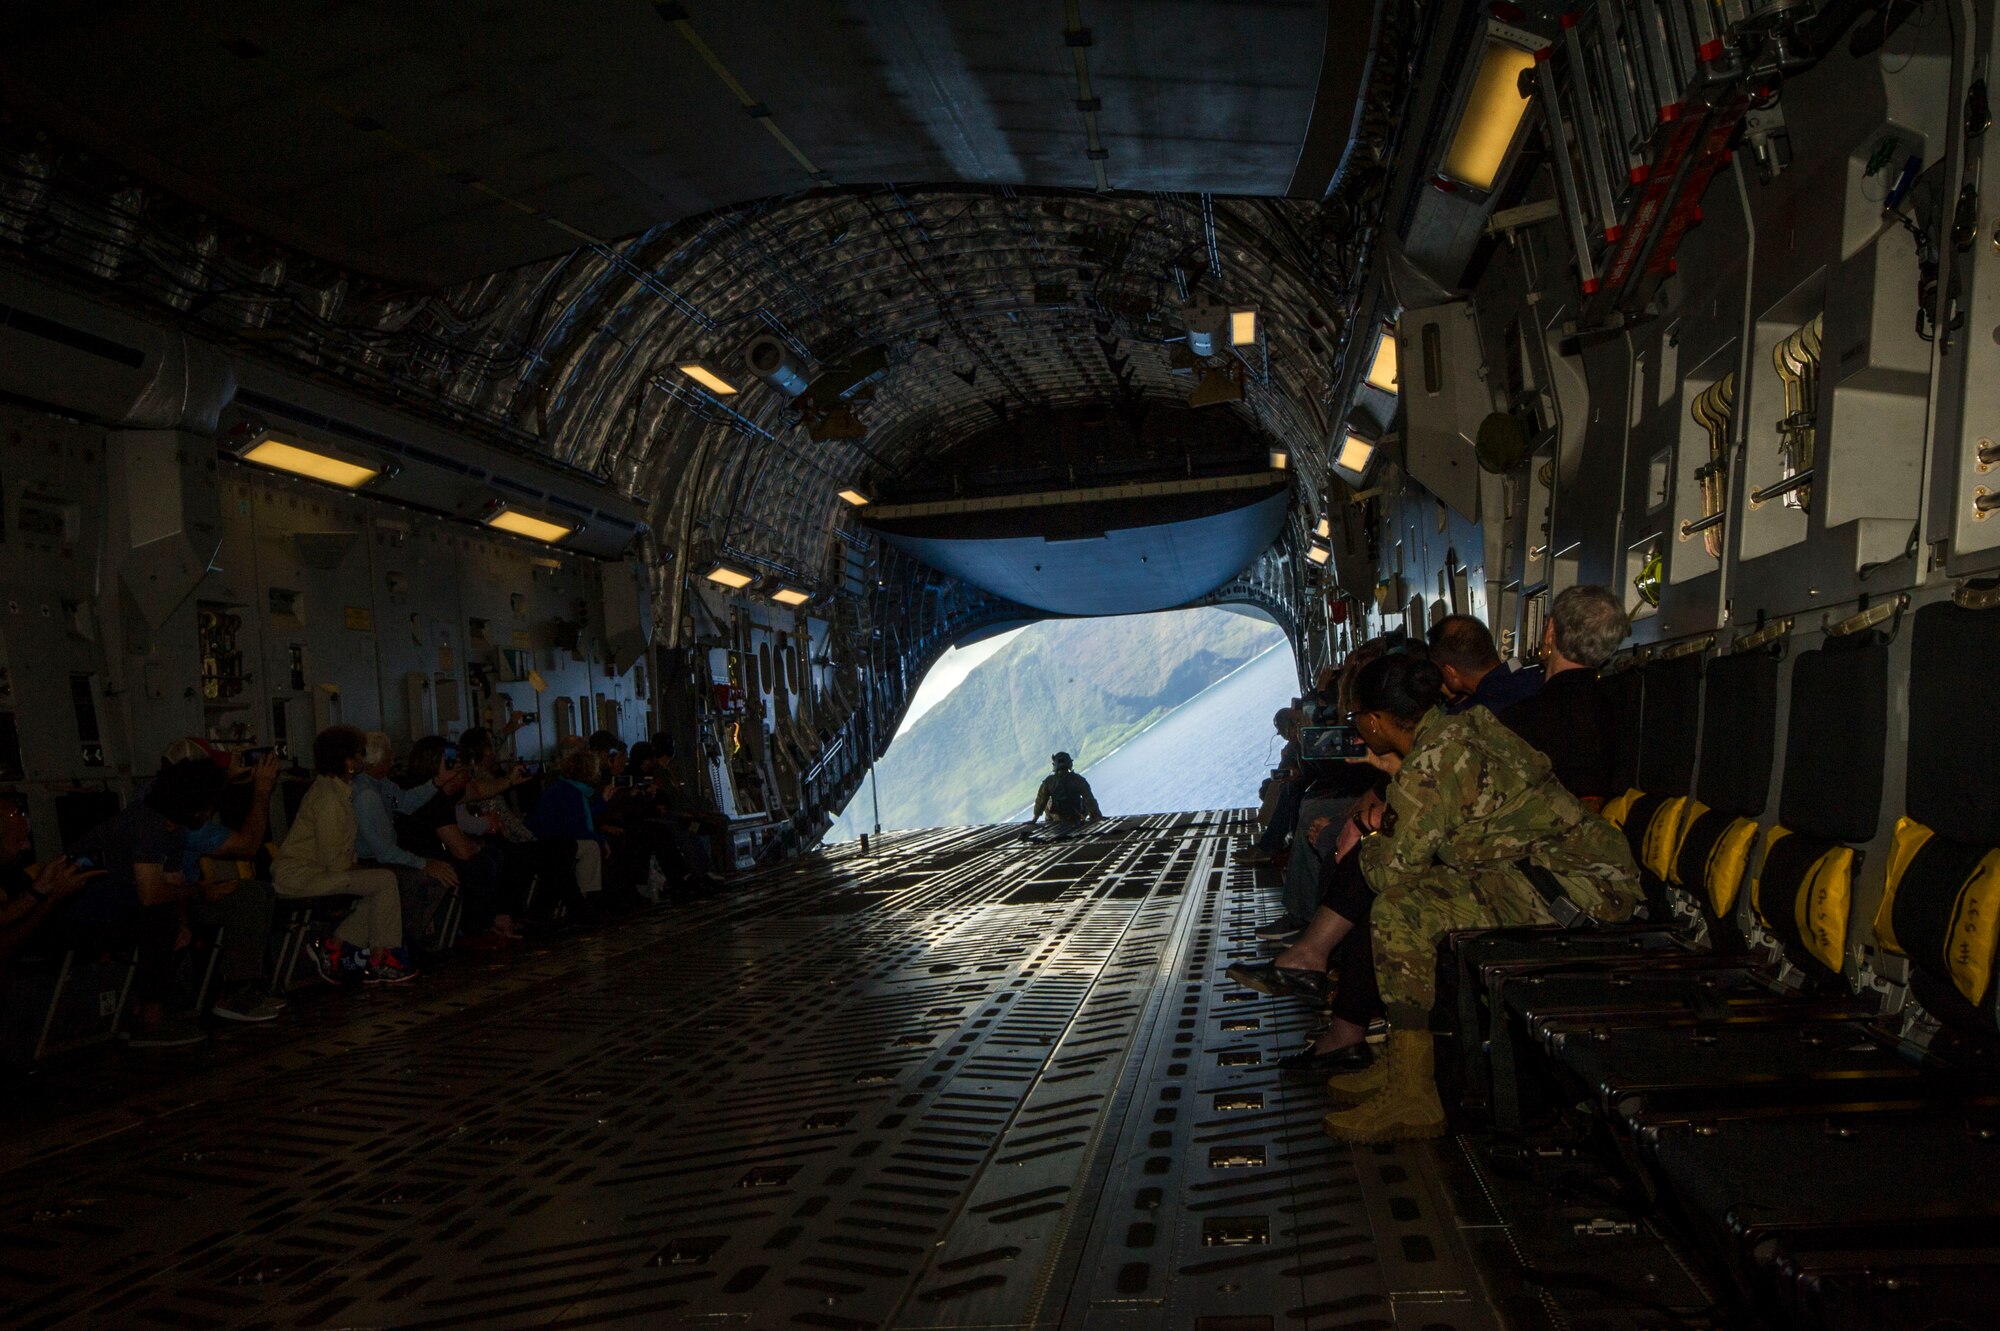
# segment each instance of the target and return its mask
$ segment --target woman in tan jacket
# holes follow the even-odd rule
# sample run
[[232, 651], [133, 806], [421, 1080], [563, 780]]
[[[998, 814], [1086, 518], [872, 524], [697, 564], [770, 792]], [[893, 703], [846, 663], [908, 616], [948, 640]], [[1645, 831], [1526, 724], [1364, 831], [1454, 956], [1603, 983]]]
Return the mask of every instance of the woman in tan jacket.
[[408, 982], [417, 975], [402, 944], [402, 912], [398, 879], [389, 868], [355, 868], [357, 829], [352, 800], [352, 778], [361, 765], [367, 739], [361, 731], [345, 725], [322, 730], [312, 744], [316, 779], [306, 793], [274, 861], [274, 887], [280, 897], [301, 898], [346, 894], [361, 898], [332, 936], [306, 945], [323, 979], [335, 985], [357, 977], [372, 985]]

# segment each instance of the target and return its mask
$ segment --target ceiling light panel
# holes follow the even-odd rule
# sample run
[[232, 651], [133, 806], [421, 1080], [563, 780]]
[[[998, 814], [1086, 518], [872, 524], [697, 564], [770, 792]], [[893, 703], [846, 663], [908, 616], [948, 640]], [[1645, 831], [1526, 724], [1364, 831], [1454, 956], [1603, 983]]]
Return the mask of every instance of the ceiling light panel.
[[1376, 349], [1366, 379], [1367, 385], [1392, 395], [1398, 393], [1398, 361], [1397, 344], [1392, 333], [1386, 330], [1379, 335]]
[[1351, 433], [1346, 437], [1336, 458], [1336, 466], [1357, 475], [1364, 473], [1372, 460], [1376, 446], [1371, 442]]
[[680, 371], [713, 393], [723, 396], [735, 395], [738, 391], [734, 386], [706, 366], [698, 362], [679, 364]]
[[572, 534], [575, 528], [509, 509], [503, 509], [486, 518], [486, 525], [495, 529], [550, 543], [557, 542]]
[[1519, 76], [1534, 65], [1534, 53], [1489, 35], [1474, 81], [1461, 110], [1459, 123], [1443, 162], [1442, 175], [1478, 191], [1492, 190], [1529, 104], [1519, 91]]
[[242, 460], [349, 489], [356, 489], [380, 476], [381, 469], [323, 452], [268, 438], [241, 454]]

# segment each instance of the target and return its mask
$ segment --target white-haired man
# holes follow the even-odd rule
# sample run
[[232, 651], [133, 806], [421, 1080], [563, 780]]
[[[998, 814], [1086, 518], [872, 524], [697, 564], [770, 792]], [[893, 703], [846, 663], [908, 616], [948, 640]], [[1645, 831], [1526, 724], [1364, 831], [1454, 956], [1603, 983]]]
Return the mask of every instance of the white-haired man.
[[1616, 594], [1603, 586], [1581, 585], [1566, 589], [1555, 598], [1545, 622], [1542, 647], [1544, 682], [1538, 693], [1499, 712], [1502, 722], [1550, 759], [1556, 778], [1593, 811], [1622, 791], [1613, 790], [1615, 717], [1612, 703], [1597, 675], [1629, 632], [1629, 618]]

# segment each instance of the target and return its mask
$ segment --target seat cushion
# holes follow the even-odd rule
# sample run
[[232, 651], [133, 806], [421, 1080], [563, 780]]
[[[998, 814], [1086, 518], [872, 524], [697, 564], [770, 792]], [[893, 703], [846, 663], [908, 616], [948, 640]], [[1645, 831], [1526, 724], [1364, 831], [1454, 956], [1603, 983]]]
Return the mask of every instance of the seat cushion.
[[1710, 808], [1698, 801], [1690, 801], [1686, 808], [1668, 880], [1694, 893], [1712, 922], [1731, 918], [1759, 827], [1753, 819]]
[[1897, 822], [1883, 896], [1875, 918], [1876, 942], [1887, 951], [1906, 956], [1933, 981], [1945, 982], [1961, 1001], [1944, 1003], [1932, 1014], [1947, 1020], [1966, 1021], [1984, 1033], [1996, 1030], [1994, 1008], [1996, 951], [2000, 951], [2000, 850], [1964, 844], [1938, 835], [1907, 816]]
[[1759, 921], [1783, 946], [1789, 959], [1800, 966], [1817, 967], [1824, 979], [1842, 975], [1857, 851], [1839, 844], [1776, 825], [1766, 833], [1763, 860], [1752, 883], [1751, 903]]

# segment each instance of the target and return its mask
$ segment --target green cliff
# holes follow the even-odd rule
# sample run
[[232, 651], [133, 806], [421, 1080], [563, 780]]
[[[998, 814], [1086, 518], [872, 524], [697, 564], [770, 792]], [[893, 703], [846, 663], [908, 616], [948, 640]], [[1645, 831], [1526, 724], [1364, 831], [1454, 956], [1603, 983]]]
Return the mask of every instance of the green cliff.
[[[1053, 751], [1066, 748], [1085, 769], [1213, 683], [1280, 641], [1282, 633], [1269, 622], [1218, 609], [1205, 609], [1104, 619], [1047, 621], [1032, 626], [969, 675], [957, 689], [898, 737], [878, 766], [882, 826], [889, 829], [969, 825], [999, 821], [1030, 804]], [[848, 812], [836, 825], [829, 839], [844, 839], [873, 825], [866, 782]]]

